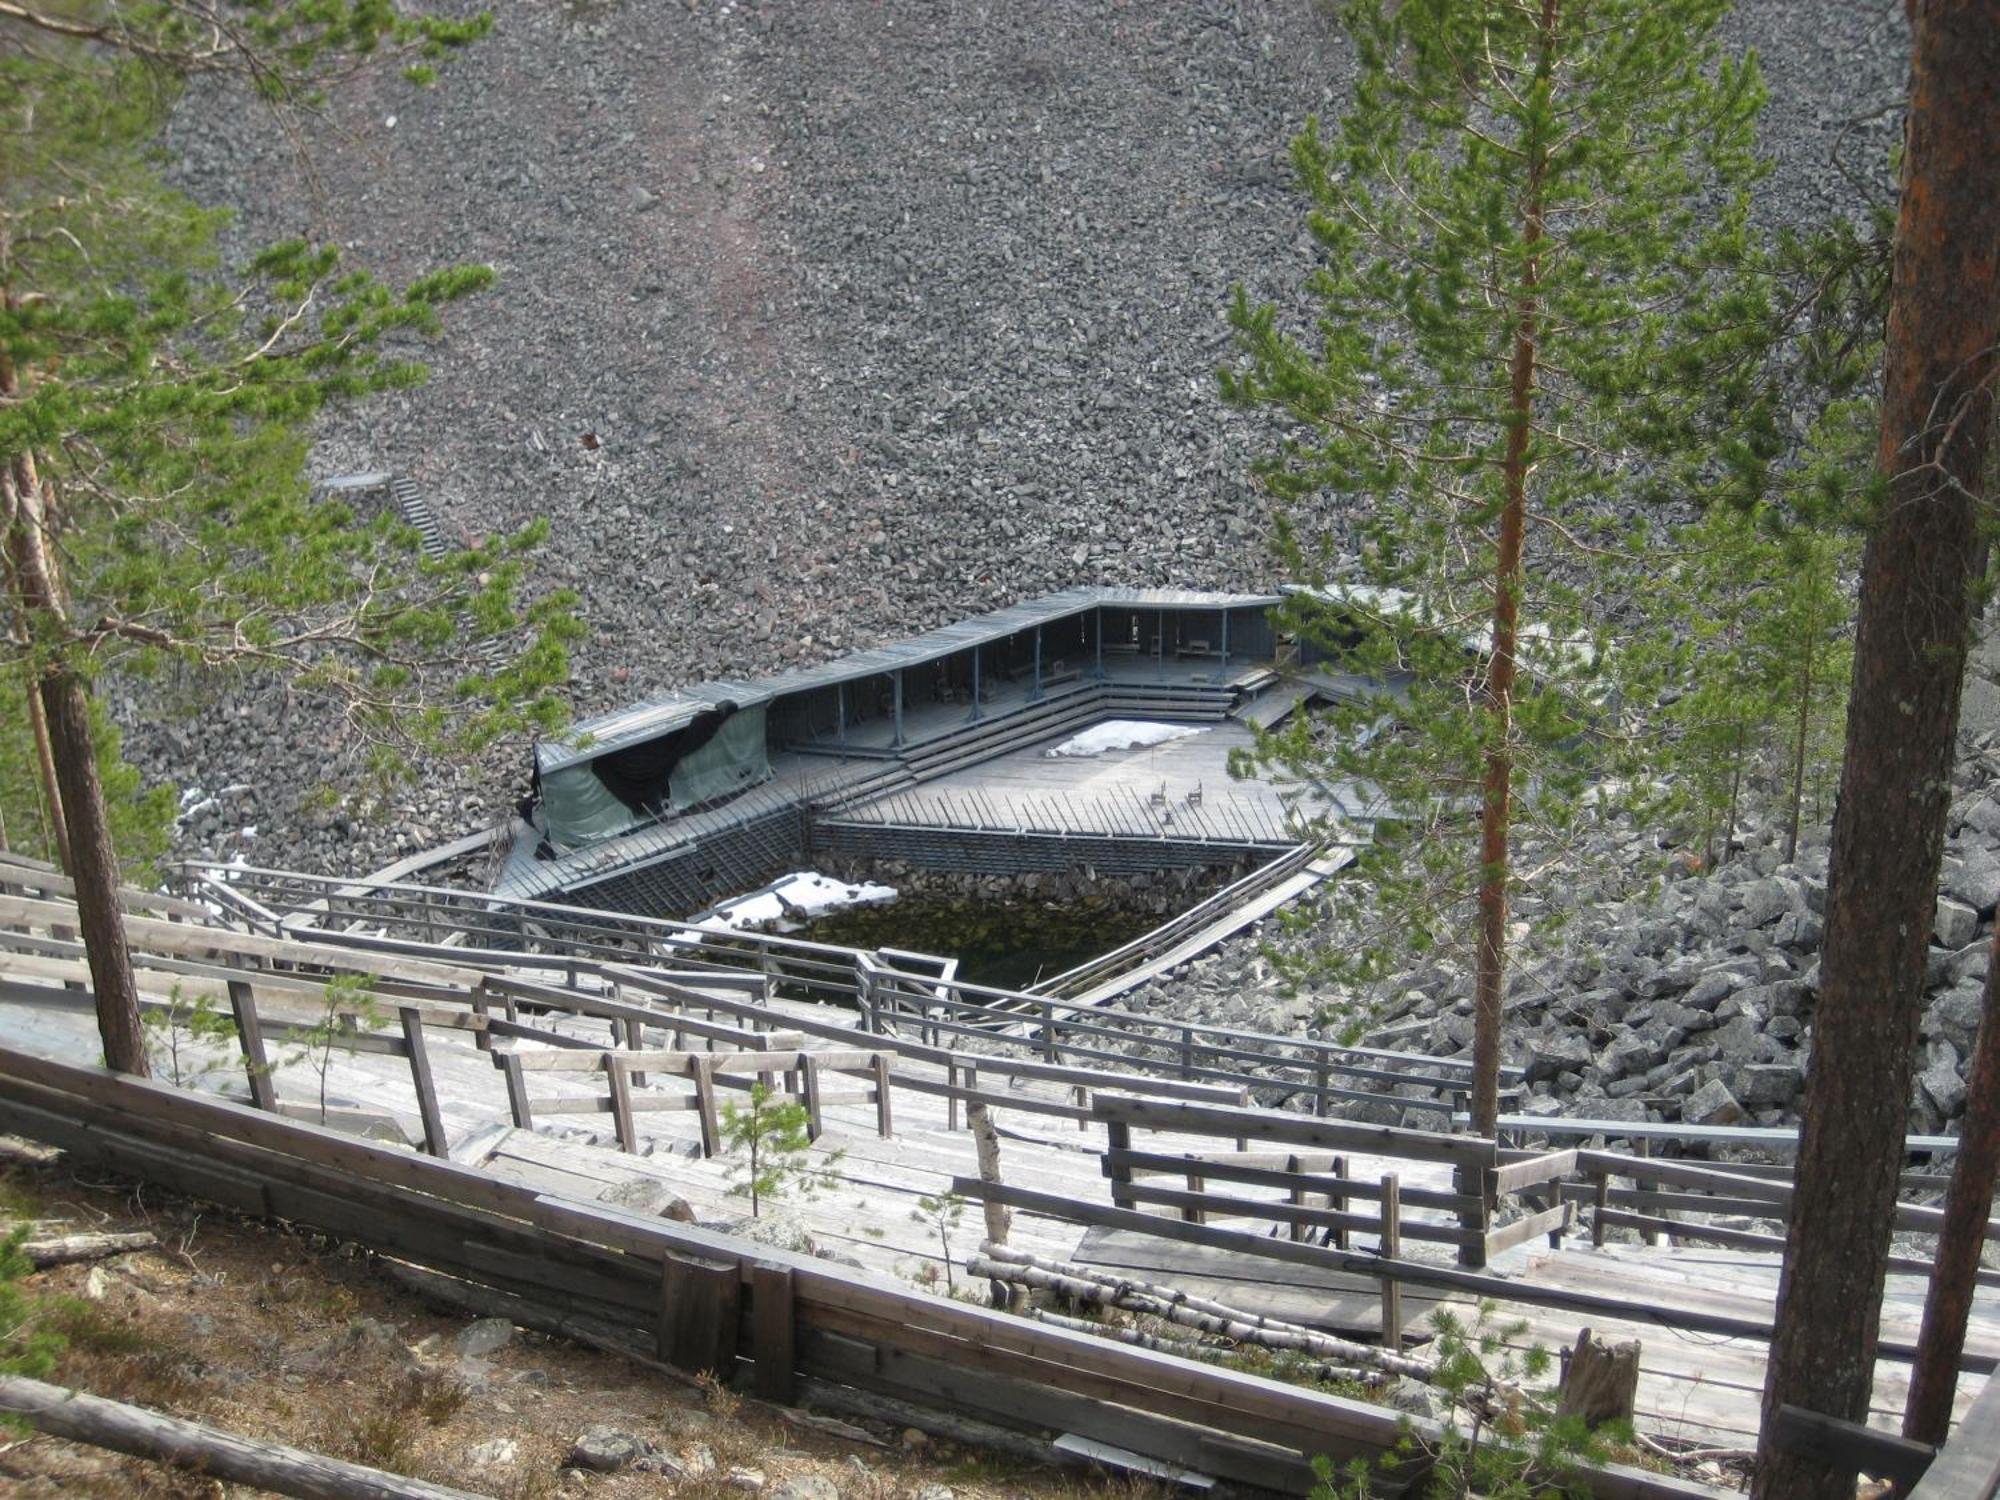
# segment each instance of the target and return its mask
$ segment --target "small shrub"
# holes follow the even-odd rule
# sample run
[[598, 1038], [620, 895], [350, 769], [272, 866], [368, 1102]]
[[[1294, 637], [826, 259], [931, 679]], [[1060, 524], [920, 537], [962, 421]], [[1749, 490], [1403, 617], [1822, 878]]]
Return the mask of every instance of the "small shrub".
[[722, 1110], [721, 1128], [725, 1150], [743, 1157], [729, 1191], [750, 1197], [753, 1217], [760, 1215], [762, 1202], [795, 1193], [805, 1198], [840, 1181], [838, 1163], [844, 1153], [835, 1151], [816, 1164], [810, 1157], [809, 1115], [804, 1105], [777, 1095], [763, 1082], [751, 1086], [747, 1106], [730, 1101]]

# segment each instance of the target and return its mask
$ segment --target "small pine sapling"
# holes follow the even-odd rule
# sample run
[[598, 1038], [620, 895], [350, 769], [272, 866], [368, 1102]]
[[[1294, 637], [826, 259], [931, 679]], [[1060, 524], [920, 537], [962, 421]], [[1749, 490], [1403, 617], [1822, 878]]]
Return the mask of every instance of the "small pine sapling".
[[353, 1040], [382, 1026], [387, 1018], [373, 990], [373, 975], [337, 975], [323, 987], [320, 1018], [297, 1037], [303, 1048], [299, 1058], [312, 1067], [318, 1078], [319, 1123], [325, 1124], [328, 1116], [328, 1080], [335, 1051], [354, 1052]]
[[1493, 1500], [1553, 1500], [1590, 1493], [1575, 1478], [1580, 1465], [1605, 1462], [1616, 1443], [1631, 1441], [1629, 1423], [1607, 1423], [1593, 1430], [1579, 1415], [1558, 1415], [1557, 1390], [1533, 1383], [1545, 1381], [1554, 1360], [1544, 1346], [1518, 1347], [1528, 1325], [1497, 1322], [1497, 1305], [1487, 1299], [1469, 1325], [1445, 1307], [1433, 1312], [1437, 1362], [1432, 1388], [1450, 1403], [1434, 1442], [1423, 1441], [1409, 1426], [1395, 1448], [1375, 1459], [1356, 1459], [1341, 1467], [1322, 1457], [1313, 1462], [1318, 1479], [1311, 1500], [1371, 1500], [1376, 1480], [1420, 1464], [1428, 1473], [1418, 1493], [1430, 1500], [1465, 1500], [1474, 1495]]
[[929, 1226], [936, 1234], [940, 1243], [948, 1295], [955, 1293], [955, 1286], [950, 1235], [959, 1227], [966, 1205], [965, 1198], [948, 1191], [940, 1194], [921, 1196], [910, 1216], [913, 1222]]
[[[20, 1284], [35, 1268], [21, 1248], [29, 1231], [25, 1223], [0, 1239], [0, 1374], [44, 1378], [52, 1372], [66, 1341], [49, 1326], [42, 1309], [22, 1290]], [[26, 1431], [26, 1421], [12, 1414], [0, 1414], [0, 1431]]]
[[141, 1017], [151, 1044], [149, 1050], [175, 1086], [189, 1087], [229, 1064], [229, 1059], [215, 1055], [216, 1046], [233, 1047], [237, 1034], [234, 1017], [219, 1010], [212, 994], [204, 993], [190, 998], [177, 981], [164, 1004], [146, 1009]]
[[747, 1104], [727, 1103], [722, 1109], [721, 1129], [725, 1150], [742, 1158], [732, 1173], [731, 1192], [750, 1197], [753, 1218], [761, 1215], [761, 1202], [794, 1194], [804, 1198], [839, 1181], [838, 1163], [844, 1153], [836, 1150], [817, 1163], [811, 1159], [810, 1116], [802, 1103], [780, 1096], [763, 1082], [752, 1083]]

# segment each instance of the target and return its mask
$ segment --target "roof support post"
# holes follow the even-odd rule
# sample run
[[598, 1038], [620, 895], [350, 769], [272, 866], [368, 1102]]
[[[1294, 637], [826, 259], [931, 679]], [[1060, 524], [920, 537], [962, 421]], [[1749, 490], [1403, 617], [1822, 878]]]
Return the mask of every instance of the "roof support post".
[[1029, 702], [1033, 703], [1041, 701], [1043, 696], [1042, 685], [1042, 656], [1043, 634], [1041, 626], [1037, 626], [1034, 633], [1033, 678], [1033, 684]]
[[1103, 651], [1104, 643], [1104, 609], [1101, 604], [1094, 613], [1095, 627], [1095, 677], [1101, 683], [1105, 678]]
[[836, 683], [837, 705], [837, 743], [844, 752], [846, 745], [846, 683]]
[[894, 720], [893, 747], [900, 749], [904, 743], [903, 720], [903, 672], [899, 669], [892, 673], [893, 716]]
[[972, 722], [978, 722], [981, 717], [981, 648], [975, 644], [973, 648], [972, 669], [972, 706], [970, 718]]
[[1229, 632], [1230, 610], [1225, 607], [1221, 612], [1220, 639], [1221, 658], [1220, 667], [1221, 674], [1226, 678], [1228, 666], [1229, 648]]

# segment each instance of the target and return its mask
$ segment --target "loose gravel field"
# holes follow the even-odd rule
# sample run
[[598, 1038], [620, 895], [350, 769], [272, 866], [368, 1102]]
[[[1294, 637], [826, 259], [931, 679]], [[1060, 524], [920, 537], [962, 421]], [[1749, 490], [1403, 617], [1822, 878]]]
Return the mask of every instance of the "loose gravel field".
[[[395, 278], [448, 262], [492, 262], [499, 286], [454, 312], [429, 385], [332, 419], [313, 459], [323, 476], [379, 466], [418, 477], [448, 535], [475, 536], [546, 514], [555, 523], [540, 575], [580, 590], [593, 635], [577, 662], [576, 709], [586, 714], [716, 673], [749, 674], [818, 659], [1077, 582], [1237, 586], [1273, 580], [1264, 510], [1246, 475], [1269, 427], [1219, 406], [1212, 372], [1229, 355], [1224, 309], [1234, 283], [1268, 298], [1292, 295], [1310, 262], [1284, 146], [1309, 112], [1341, 109], [1352, 69], [1332, 6], [1303, 0], [764, 0], [498, 0], [496, 32], [420, 92], [386, 72], [339, 93], [326, 126], [288, 138], [254, 104], [199, 90], [183, 104], [169, 138], [179, 180], [200, 198], [237, 207], [236, 250], [297, 233], [339, 240], [358, 263]], [[415, 787], [381, 821], [297, 810], [298, 795], [340, 761], [340, 737], [273, 688], [243, 688], [210, 705], [201, 726], [135, 733], [130, 749], [148, 769], [221, 797], [182, 830], [186, 849], [248, 850], [256, 861], [354, 871], [489, 822], [520, 789], [523, 750]], [[1837, 142], [1860, 174], [1881, 176], [1905, 63], [1900, 4], [1890, 0], [1747, 0], [1730, 33], [1763, 53], [1770, 87], [1768, 217], [1789, 222], [1860, 205], [1860, 186], [1832, 162]]]

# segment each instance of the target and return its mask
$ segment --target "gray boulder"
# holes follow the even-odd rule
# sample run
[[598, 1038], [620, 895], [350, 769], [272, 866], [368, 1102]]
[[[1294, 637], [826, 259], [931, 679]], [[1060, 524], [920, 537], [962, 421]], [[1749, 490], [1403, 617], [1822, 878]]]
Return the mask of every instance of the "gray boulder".
[[1976, 937], [1979, 923], [1978, 912], [1970, 906], [1946, 896], [1938, 899], [1934, 918], [1933, 933], [1940, 947], [1954, 950], [1961, 949]]
[[1746, 1112], [1720, 1079], [1711, 1079], [1686, 1099], [1682, 1106], [1682, 1119], [1692, 1124], [1722, 1126], [1739, 1124], [1744, 1118]]
[[1946, 895], [1972, 908], [1982, 916], [1991, 916], [2000, 900], [2000, 858], [1977, 844], [1962, 847], [1959, 859], [1945, 861], [1942, 884]]
[[1788, 1107], [1804, 1090], [1804, 1074], [1797, 1064], [1789, 1062], [1744, 1064], [1732, 1074], [1730, 1091], [1744, 1107], [1754, 1110]]
[[655, 1445], [643, 1437], [620, 1430], [607, 1424], [592, 1424], [575, 1440], [563, 1466], [602, 1473], [617, 1472], [658, 1451]]

